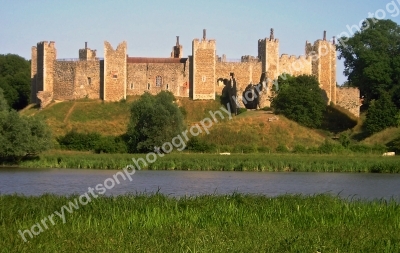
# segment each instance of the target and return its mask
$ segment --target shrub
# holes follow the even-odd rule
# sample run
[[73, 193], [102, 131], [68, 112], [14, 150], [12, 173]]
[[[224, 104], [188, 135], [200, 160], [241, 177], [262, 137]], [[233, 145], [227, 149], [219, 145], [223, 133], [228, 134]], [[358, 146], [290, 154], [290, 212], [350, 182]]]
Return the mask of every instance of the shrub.
[[191, 151], [196, 152], [200, 152], [204, 153], [211, 152], [215, 152], [216, 147], [215, 146], [215, 145], [207, 143], [207, 142], [197, 137], [192, 137], [188, 142], [186, 148]]
[[281, 153], [288, 153], [289, 151], [289, 149], [284, 145], [280, 144], [276, 149], [276, 152]]

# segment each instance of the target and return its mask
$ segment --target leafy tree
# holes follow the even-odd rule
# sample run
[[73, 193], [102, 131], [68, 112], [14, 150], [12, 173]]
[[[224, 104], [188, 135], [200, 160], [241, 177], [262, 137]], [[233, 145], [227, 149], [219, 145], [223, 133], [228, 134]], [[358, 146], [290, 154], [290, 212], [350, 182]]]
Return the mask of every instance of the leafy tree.
[[154, 96], [148, 93], [144, 93], [138, 100], [134, 101], [131, 107], [131, 115], [127, 133], [128, 141], [128, 148], [130, 152], [144, 152], [153, 151], [155, 146], [159, 147], [168, 141], [170, 142], [174, 137], [182, 133], [185, 127], [182, 113], [178, 106], [174, 102], [175, 98], [171, 92], [163, 91]]
[[14, 110], [8, 110], [8, 105], [6, 105], [2, 90], [0, 88], [0, 160], [9, 160], [16, 161], [28, 156], [34, 156], [41, 152], [51, 148], [51, 134], [49, 129], [45, 123], [39, 119], [34, 117], [22, 117]]
[[278, 77], [279, 89], [277, 95], [272, 101], [272, 105], [275, 109], [276, 113], [285, 115], [288, 118], [308, 127], [316, 128], [322, 125], [326, 103], [323, 97], [323, 92], [319, 86], [319, 84], [315, 77], [311, 76], [303, 75], [297, 77], [293, 77], [287, 74], [284, 78]]
[[381, 97], [378, 99], [372, 102], [368, 110], [364, 124], [365, 129], [368, 134], [372, 134], [383, 130], [388, 127], [397, 126], [398, 122], [397, 121], [397, 116], [399, 112], [395, 105], [392, 101], [388, 92], [382, 92]]
[[4, 92], [4, 96], [8, 103], [11, 108], [18, 110], [23, 108], [29, 104], [30, 100], [30, 62], [23, 58], [17, 55], [11, 54], [5, 55], [0, 55], [0, 88], [2, 88]]
[[400, 85], [400, 26], [391, 20], [381, 20], [377, 21], [372, 19], [365, 19], [363, 27], [360, 32], [356, 32], [352, 37], [348, 38], [345, 37], [341, 38], [342, 43], [337, 46], [339, 53], [339, 59], [344, 58], [344, 62], [345, 68], [344, 73], [348, 78], [348, 82], [360, 89], [361, 93], [368, 101], [379, 98], [381, 91], [391, 91]]

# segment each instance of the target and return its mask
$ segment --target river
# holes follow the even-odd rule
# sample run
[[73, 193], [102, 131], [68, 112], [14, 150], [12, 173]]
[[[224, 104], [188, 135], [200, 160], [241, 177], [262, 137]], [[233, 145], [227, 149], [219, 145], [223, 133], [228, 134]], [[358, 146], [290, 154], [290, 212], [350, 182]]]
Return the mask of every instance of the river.
[[[158, 192], [172, 196], [189, 196], [207, 194], [230, 194], [235, 192], [273, 196], [285, 194], [299, 194], [310, 195], [322, 193], [337, 195], [343, 198], [382, 199], [391, 199], [400, 200], [400, 174], [335, 173], [314, 173], [308, 172], [304, 173], [282, 172], [230, 172], [208, 171], [151, 171], [145, 170], [136, 172], [132, 177], [132, 181], [123, 180], [112, 188], [106, 191], [106, 195], [117, 195], [133, 193]], [[107, 178], [112, 177], [117, 171], [109, 170], [59, 169], [33, 169], [11, 168], [0, 168], [0, 194], [20, 194], [30, 196], [37, 196], [46, 193], [61, 195], [82, 194], [88, 191], [88, 186], [93, 188], [98, 184], [103, 184]]]

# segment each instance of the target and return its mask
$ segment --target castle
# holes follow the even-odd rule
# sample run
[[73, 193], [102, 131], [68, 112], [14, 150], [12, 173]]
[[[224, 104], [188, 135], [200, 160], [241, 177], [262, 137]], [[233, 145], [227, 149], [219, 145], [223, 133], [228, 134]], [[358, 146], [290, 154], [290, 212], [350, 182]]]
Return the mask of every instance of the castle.
[[[106, 101], [119, 101], [129, 95], [140, 95], [146, 92], [156, 94], [163, 90], [168, 90], [178, 97], [189, 97], [194, 100], [215, 99], [216, 94], [221, 94], [224, 84], [221, 80], [231, 78], [230, 73], [234, 72], [236, 81], [238, 94], [242, 94], [247, 85], [259, 83], [261, 73], [266, 73], [267, 80], [271, 82], [286, 73], [296, 76], [301, 74], [314, 75], [318, 80], [326, 95], [327, 103], [333, 103], [343, 107], [359, 118], [359, 90], [355, 88], [340, 88], [336, 86], [336, 51], [335, 42], [327, 41], [325, 32], [322, 40], [318, 40], [313, 44], [306, 42], [305, 49], [305, 56], [289, 56], [285, 54], [279, 56], [279, 40], [274, 37], [273, 28], [269, 37], [258, 41], [258, 56], [244, 55], [240, 60], [232, 61], [227, 60], [225, 55], [220, 56], [216, 55], [216, 41], [206, 39], [206, 30], [203, 30], [203, 39], [194, 39], [192, 43], [192, 55], [183, 58], [183, 48], [177, 36], [176, 44], [172, 49], [170, 57], [166, 58], [153, 58], [131, 57], [127, 55], [127, 42], [121, 42], [115, 50], [106, 40], [104, 44], [104, 58], [98, 58], [95, 50], [88, 48], [85, 42], [85, 48], [79, 50], [79, 59], [56, 59], [57, 51], [54, 42], [40, 41], [36, 47], [32, 47], [31, 80], [31, 98], [34, 103], [40, 104], [41, 108], [46, 107], [52, 100], [73, 100], [82, 98], [99, 99]], [[269, 106], [270, 90], [266, 90], [260, 105]]]

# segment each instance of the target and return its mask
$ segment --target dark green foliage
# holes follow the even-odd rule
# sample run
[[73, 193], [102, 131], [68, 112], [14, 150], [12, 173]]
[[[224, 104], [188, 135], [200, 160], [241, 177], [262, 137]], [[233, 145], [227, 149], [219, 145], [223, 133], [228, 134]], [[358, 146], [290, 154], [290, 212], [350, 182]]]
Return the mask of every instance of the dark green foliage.
[[315, 128], [320, 127], [322, 123], [325, 109], [326, 109], [326, 103], [323, 98], [322, 94], [323, 94], [318, 82], [315, 77], [305, 75], [294, 77], [286, 75], [285, 78], [279, 77], [278, 81], [279, 85], [279, 90], [276, 97], [272, 100], [272, 107], [274, 107], [276, 113], [285, 115], [288, 118], [308, 127]]
[[129, 137], [128, 144], [129, 152], [144, 152], [153, 151], [155, 146], [160, 147], [166, 142], [171, 142], [172, 139], [182, 133], [185, 127], [182, 113], [178, 106], [174, 103], [175, 99], [171, 92], [163, 91], [154, 96], [147, 93], [143, 94], [140, 98], [132, 103], [131, 110], [131, 115], [127, 133], [128, 139]]
[[400, 137], [397, 138], [388, 143], [387, 143], [386, 147], [387, 145], [388, 150], [392, 152], [396, 152], [397, 156], [400, 152]]
[[289, 151], [289, 149], [284, 145], [280, 145], [276, 148], [276, 152], [281, 153], [288, 153]]
[[11, 54], [5, 55], [0, 55], [0, 88], [2, 88], [4, 92], [4, 96], [8, 103], [11, 108], [18, 110], [23, 108], [29, 104], [30, 100], [30, 62], [19, 56]]
[[390, 95], [386, 92], [382, 92], [380, 98], [377, 100], [373, 101], [369, 107], [364, 124], [364, 128], [368, 134], [372, 134], [383, 130], [388, 127], [392, 127], [397, 126], [398, 122], [397, 121], [397, 115], [399, 111], [391, 100]]
[[59, 143], [61, 148], [69, 150], [82, 151], [93, 151], [97, 153], [127, 153], [127, 147], [125, 142], [122, 137], [106, 136], [101, 136], [98, 132], [84, 133], [80, 133], [75, 130], [72, 130], [65, 135], [57, 139]]
[[342, 153], [345, 149], [341, 144], [337, 143], [336, 143], [332, 141], [325, 140], [325, 141], [318, 149], [319, 153], [325, 154]]
[[64, 136], [58, 138], [58, 141], [61, 147], [69, 150], [84, 151], [93, 151], [96, 147], [98, 142], [99, 143], [101, 138], [100, 134], [95, 132], [89, 133], [80, 133], [75, 130], [73, 130], [69, 132]]
[[247, 111], [247, 109], [245, 108], [237, 108], [237, 115], [238, 115]]
[[216, 149], [215, 145], [207, 143], [207, 142], [197, 137], [193, 137], [188, 141], [187, 145], [187, 149], [190, 151], [195, 152], [207, 153], [214, 152]]
[[348, 77], [348, 81], [356, 87], [360, 88], [361, 94], [364, 95], [367, 101], [379, 98], [381, 91], [389, 91], [400, 85], [400, 29], [399, 25], [391, 20], [380, 20], [376, 23], [371, 19], [367, 19], [364, 23], [364, 28], [361, 32], [357, 32], [350, 38], [342, 38], [343, 43], [338, 44], [337, 49], [339, 52], [339, 59], [344, 58], [345, 69], [344, 74]]
[[345, 146], [345, 148], [349, 147], [349, 146], [351, 142], [350, 138], [348, 134], [341, 134], [339, 137], [339, 141], [344, 148]]
[[47, 150], [51, 147], [51, 132], [45, 123], [41, 120], [35, 117], [25, 117], [21, 116], [14, 110], [9, 111], [7, 106], [4, 102], [5, 100], [2, 92], [0, 88], [0, 160], [15, 161], [19, 161], [26, 157], [38, 155], [41, 152]]

